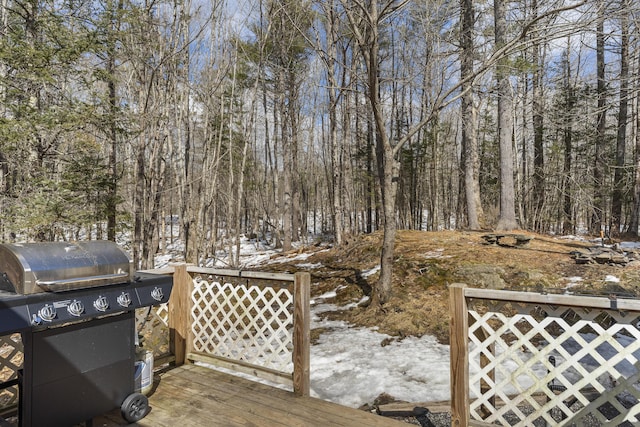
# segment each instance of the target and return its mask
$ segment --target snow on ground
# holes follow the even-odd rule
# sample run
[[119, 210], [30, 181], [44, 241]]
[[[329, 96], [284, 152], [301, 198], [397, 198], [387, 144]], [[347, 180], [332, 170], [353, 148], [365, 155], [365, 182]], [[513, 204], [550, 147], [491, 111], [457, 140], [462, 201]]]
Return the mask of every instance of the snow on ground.
[[565, 278], [564, 281], [566, 281], [565, 289], [569, 289], [573, 287], [578, 286], [582, 284], [583, 280], [581, 277], [573, 276], [571, 277]]
[[373, 275], [379, 271], [380, 271], [381, 266], [379, 264], [371, 269], [363, 271], [360, 275], [364, 278], [366, 278]]
[[[312, 299], [312, 328], [322, 328], [326, 330], [311, 348], [311, 392], [313, 396], [328, 400], [347, 406], [358, 407], [366, 403], [373, 403], [374, 399], [384, 392], [400, 400], [419, 402], [450, 400], [449, 359], [449, 346], [439, 344], [434, 337], [426, 336], [420, 338], [408, 337], [400, 340], [372, 329], [357, 327], [342, 321], [322, 320], [322, 312], [351, 308], [357, 302], [344, 307], [339, 307], [329, 303], [337, 292], [331, 291]], [[243, 240], [241, 247], [241, 263], [243, 267], [258, 267], [270, 262], [301, 261], [297, 266], [301, 271], [319, 268], [319, 264], [304, 263], [309, 255], [301, 253], [287, 257], [264, 245], [253, 241]], [[210, 267], [228, 267], [225, 260], [228, 253], [221, 251], [216, 257], [205, 264]], [[568, 289], [582, 282], [580, 277], [565, 278]], [[364, 277], [374, 274], [380, 270], [378, 266], [362, 273]], [[156, 265], [170, 262], [169, 257], [160, 257]], [[617, 278], [609, 275], [605, 280], [615, 282]], [[442, 256], [442, 251], [437, 251], [431, 256]]]
[[[322, 320], [320, 315], [325, 311], [347, 309], [361, 302], [355, 302], [342, 308], [325, 302], [337, 296], [335, 290], [313, 298], [311, 302], [312, 321], [311, 328], [323, 328], [327, 331], [322, 333], [317, 343], [311, 346], [311, 395], [347, 406], [357, 407], [371, 402], [384, 391], [397, 399], [415, 402], [449, 400], [449, 347], [438, 343], [434, 337], [426, 336], [421, 338], [409, 337], [399, 341], [390, 336], [371, 329], [356, 327], [345, 322]], [[296, 266], [301, 270], [310, 270], [321, 266], [318, 264], [304, 263], [310, 254], [293, 254], [289, 257], [283, 256], [277, 251], [255, 241], [243, 240], [241, 244], [241, 264], [245, 267], [258, 267], [267, 263], [301, 261]], [[216, 253], [216, 259], [206, 262], [207, 267], [227, 268], [228, 252], [223, 250]], [[156, 257], [156, 267], [165, 266], [172, 262], [170, 254]], [[364, 277], [374, 274], [380, 270], [378, 266], [362, 273]]]
[[620, 248], [625, 249], [640, 249], [640, 242], [620, 242], [619, 245]]
[[449, 346], [438, 344], [435, 338], [428, 336], [420, 338], [411, 337], [398, 341], [393, 337], [368, 329], [353, 326], [341, 321], [321, 320], [319, 316], [323, 311], [336, 310], [340, 308], [330, 304], [320, 304], [312, 308], [312, 328], [329, 328], [328, 332], [323, 333], [316, 344], [311, 347], [311, 387], [312, 395], [327, 400], [356, 408], [366, 403], [373, 403], [374, 399], [384, 391], [397, 399], [414, 402], [449, 400]]
[[[397, 399], [413, 402], [448, 400], [450, 395], [449, 364], [449, 346], [439, 344], [434, 337], [426, 336], [421, 338], [409, 337], [399, 341], [390, 336], [371, 329], [357, 327], [341, 321], [322, 320], [322, 312], [350, 308], [362, 301], [341, 308], [324, 302], [337, 296], [335, 290], [312, 299], [312, 319], [311, 328], [323, 328], [327, 330], [311, 348], [310, 365], [311, 395], [347, 406], [358, 407], [366, 403], [372, 403], [383, 391]], [[279, 257], [269, 261], [245, 252], [245, 265], [258, 266], [266, 262], [305, 261], [309, 254], [296, 254], [290, 257]], [[379, 272], [380, 265], [361, 273], [364, 278]], [[318, 268], [318, 264], [301, 263], [296, 265], [303, 270]]]

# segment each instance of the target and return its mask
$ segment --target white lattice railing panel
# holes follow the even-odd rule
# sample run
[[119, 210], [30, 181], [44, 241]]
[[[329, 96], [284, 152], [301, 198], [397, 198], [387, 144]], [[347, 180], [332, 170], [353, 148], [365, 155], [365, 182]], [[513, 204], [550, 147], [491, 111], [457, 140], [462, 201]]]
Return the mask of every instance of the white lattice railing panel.
[[169, 354], [169, 334], [168, 321], [169, 313], [168, 306], [166, 303], [158, 306], [141, 308], [136, 310], [135, 316], [136, 318], [136, 329], [138, 334], [144, 338], [143, 347], [153, 352], [156, 357]]
[[[18, 377], [18, 370], [22, 368], [24, 355], [22, 342], [20, 334], [11, 334], [13, 335], [0, 336], [0, 383], [11, 381]], [[0, 409], [8, 407], [17, 404], [18, 398], [18, 386], [13, 386], [0, 391]]]
[[248, 282], [232, 283], [221, 280], [207, 281], [199, 277], [194, 279], [194, 288], [192, 294], [192, 319], [193, 346], [195, 351], [214, 356], [241, 361], [282, 372], [289, 373], [293, 371], [292, 353], [293, 349], [293, 295], [287, 287], [267, 287], [252, 285]]
[[573, 307], [545, 304], [532, 304], [471, 299], [469, 303], [469, 361], [470, 413], [471, 419], [508, 426], [554, 425], [600, 425], [633, 426], [640, 425], [640, 313], [611, 309]]

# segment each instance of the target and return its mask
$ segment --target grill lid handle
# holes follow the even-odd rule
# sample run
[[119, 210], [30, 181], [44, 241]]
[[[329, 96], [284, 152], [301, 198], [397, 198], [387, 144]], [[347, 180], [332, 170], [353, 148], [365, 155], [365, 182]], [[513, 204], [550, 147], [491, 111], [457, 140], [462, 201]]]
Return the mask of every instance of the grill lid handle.
[[90, 287], [100, 284], [106, 285], [127, 282], [130, 278], [129, 272], [120, 272], [118, 273], [85, 277], [68, 279], [44, 281], [40, 280], [36, 280], [37, 285], [43, 288], [55, 292]]

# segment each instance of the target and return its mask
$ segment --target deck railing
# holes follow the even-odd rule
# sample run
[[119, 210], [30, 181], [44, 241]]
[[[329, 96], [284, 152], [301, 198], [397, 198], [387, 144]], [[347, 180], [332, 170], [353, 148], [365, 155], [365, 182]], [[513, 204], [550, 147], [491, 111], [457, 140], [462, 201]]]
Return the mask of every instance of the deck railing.
[[[174, 275], [174, 286], [169, 303], [151, 309], [144, 308], [136, 310], [136, 324], [139, 335], [144, 338], [143, 348], [154, 353], [156, 366], [168, 363], [181, 364], [195, 362], [203, 362], [290, 386], [296, 395], [309, 396], [310, 314], [309, 310], [310, 278], [309, 273], [279, 274], [200, 268], [182, 264], [149, 272]], [[18, 373], [23, 365], [23, 347], [20, 334], [0, 336], [0, 416], [16, 411], [18, 400]]]
[[309, 273], [281, 274], [202, 268], [178, 264], [175, 268], [173, 290], [169, 305], [169, 323], [172, 353], [175, 357], [175, 363], [196, 362], [206, 363], [251, 375], [266, 380], [290, 386], [297, 395], [309, 396], [310, 326], [310, 277]]
[[450, 289], [451, 307], [451, 364], [452, 426], [482, 426], [487, 425], [520, 426], [605, 425], [631, 426], [640, 423], [640, 301], [627, 299], [488, 290], [468, 288], [463, 285], [452, 285]]
[[20, 334], [12, 334], [10, 335], [0, 336], [0, 384], [3, 388], [0, 388], [0, 417], [13, 411], [17, 408], [18, 398], [18, 373], [23, 365], [23, 346]]

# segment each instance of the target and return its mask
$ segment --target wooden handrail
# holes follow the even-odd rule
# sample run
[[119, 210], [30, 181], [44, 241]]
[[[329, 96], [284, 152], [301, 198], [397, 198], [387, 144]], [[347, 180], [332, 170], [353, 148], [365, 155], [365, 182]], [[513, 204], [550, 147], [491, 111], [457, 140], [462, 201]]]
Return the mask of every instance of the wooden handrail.
[[207, 274], [205, 275], [245, 278], [269, 280], [284, 282], [295, 282], [295, 275], [280, 273], [261, 272], [253, 271], [209, 268], [192, 266], [191, 265], [187, 267], [188, 272], [192, 273]]
[[640, 300], [621, 297], [604, 297], [580, 295], [568, 295], [549, 293], [540, 293], [516, 291], [498, 290], [491, 290], [489, 293], [486, 289], [465, 287], [464, 290], [464, 297], [491, 300], [495, 300], [524, 303], [561, 305], [571, 307], [586, 307], [604, 309], [611, 309], [635, 311], [640, 311]]

